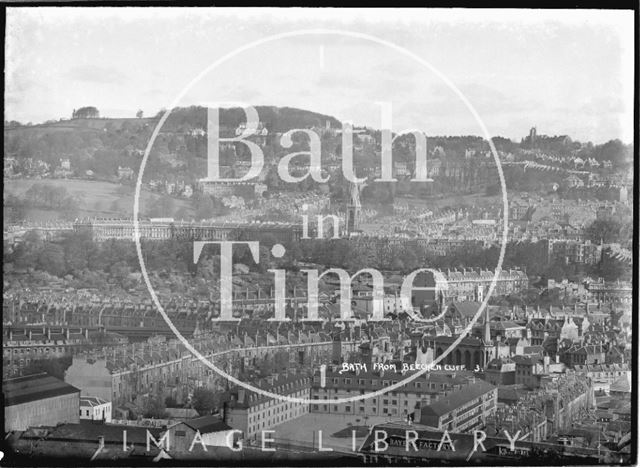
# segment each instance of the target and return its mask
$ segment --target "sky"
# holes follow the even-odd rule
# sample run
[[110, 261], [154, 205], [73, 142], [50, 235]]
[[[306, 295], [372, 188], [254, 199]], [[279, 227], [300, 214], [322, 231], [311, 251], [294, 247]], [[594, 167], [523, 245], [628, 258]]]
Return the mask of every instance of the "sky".
[[430, 135], [484, 135], [482, 124], [491, 136], [504, 136], [519, 141], [535, 125], [539, 134], [567, 135], [576, 140], [600, 143], [616, 138], [631, 143], [633, 136], [633, 11], [563, 10], [372, 9], [367, 11], [346, 9], [82, 8], [7, 8], [5, 53], [5, 120], [36, 123], [70, 117], [74, 108], [96, 106], [104, 117], [134, 117], [139, 109], [152, 116], [165, 107], [238, 101], [253, 105], [292, 106], [326, 114], [358, 124], [381, 128], [381, 102], [391, 102], [393, 131], [418, 128]]

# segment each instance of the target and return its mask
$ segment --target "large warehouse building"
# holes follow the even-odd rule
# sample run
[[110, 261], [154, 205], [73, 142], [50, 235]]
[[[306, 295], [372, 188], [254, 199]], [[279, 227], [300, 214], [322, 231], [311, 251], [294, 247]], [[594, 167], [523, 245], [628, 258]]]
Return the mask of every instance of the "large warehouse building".
[[38, 374], [14, 378], [3, 381], [2, 390], [4, 401], [5, 425], [5, 432], [17, 430], [24, 431], [30, 427], [43, 426], [55, 426], [60, 423], [79, 423], [79, 412], [80, 390], [46, 373]]

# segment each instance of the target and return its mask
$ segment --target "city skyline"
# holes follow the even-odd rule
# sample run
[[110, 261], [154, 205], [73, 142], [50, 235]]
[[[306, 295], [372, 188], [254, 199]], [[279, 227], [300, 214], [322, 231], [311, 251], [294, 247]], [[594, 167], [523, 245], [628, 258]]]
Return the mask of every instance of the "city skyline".
[[[315, 10], [312, 23], [307, 9], [238, 12], [233, 9], [172, 12], [156, 8], [150, 9], [128, 9], [126, 18], [114, 8], [83, 11], [68, 9], [8, 10], [7, 32], [6, 119], [37, 123], [71, 117], [71, 110], [87, 105], [97, 106], [104, 117], [134, 117], [139, 108], [148, 117], [169, 106], [180, 90], [208, 65], [233, 50], [272, 35], [310, 28], [344, 30], [369, 35], [398, 45], [423, 58], [454, 83], [475, 108], [491, 134], [518, 140], [536, 125], [540, 134], [566, 134], [577, 140], [600, 143], [617, 138], [629, 143], [633, 137], [632, 98], [632, 15], [625, 12], [552, 12], [537, 11], [525, 13], [496, 10], [470, 13], [460, 10], [417, 12], [413, 19], [389, 10], [368, 12], [362, 17], [328, 9]], [[185, 106], [218, 100], [240, 100], [250, 104], [297, 107], [380, 129], [381, 124], [375, 101], [393, 102], [393, 129], [419, 128], [431, 135], [483, 134], [462, 102], [441, 79], [412, 60], [385, 46], [355, 38], [313, 34], [280, 39], [240, 53], [205, 77], [177, 105]], [[413, 21], [429, 25], [418, 31], [411, 26]], [[491, 52], [500, 47], [499, 57]], [[196, 23], [199, 28], [184, 29]]]
[[592, 10], [116, 8], [19, 8], [9, 9], [6, 35], [3, 239], [3, 459], [14, 466], [91, 463], [256, 466], [476, 465], [630, 466], [636, 463], [636, 308], [635, 129], [633, 11]]

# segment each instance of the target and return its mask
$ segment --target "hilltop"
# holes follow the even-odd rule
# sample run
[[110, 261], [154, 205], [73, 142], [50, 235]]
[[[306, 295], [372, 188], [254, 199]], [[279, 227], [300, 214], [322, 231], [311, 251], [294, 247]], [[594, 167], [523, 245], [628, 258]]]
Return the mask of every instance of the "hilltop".
[[[128, 127], [143, 127], [147, 128], [156, 124], [163, 114], [164, 110], [152, 117], [112, 118], [105, 117], [97, 118], [81, 118], [65, 119], [33, 125], [24, 125], [17, 123], [4, 127], [5, 135], [14, 135], [19, 134], [30, 137], [38, 137], [51, 132], [79, 131], [117, 131], [124, 130]], [[285, 132], [294, 128], [325, 127], [328, 123], [333, 128], [338, 128], [342, 125], [339, 120], [333, 117], [310, 111], [296, 108], [271, 106], [255, 106], [261, 121], [270, 132]], [[163, 126], [162, 132], [183, 131], [192, 128], [207, 128], [207, 108], [199, 106], [174, 108]], [[239, 108], [220, 109], [220, 124], [224, 127], [236, 127], [247, 120], [244, 111]]]
[[158, 120], [155, 116], [150, 118], [91, 118], [65, 119], [54, 122], [50, 122], [33, 125], [16, 125], [4, 127], [5, 137], [17, 135], [28, 137], [40, 137], [48, 133], [57, 132], [100, 132], [106, 129], [111, 130], [120, 130], [127, 125], [146, 126], [153, 124]]

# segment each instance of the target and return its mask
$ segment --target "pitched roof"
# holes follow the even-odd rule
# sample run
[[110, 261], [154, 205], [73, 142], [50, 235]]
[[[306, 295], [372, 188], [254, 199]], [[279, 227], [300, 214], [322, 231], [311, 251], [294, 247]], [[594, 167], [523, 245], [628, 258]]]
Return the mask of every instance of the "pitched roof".
[[620, 392], [631, 393], [631, 385], [629, 373], [626, 373], [620, 377], [613, 382], [610, 386], [610, 392]]
[[481, 303], [472, 301], [464, 301], [462, 302], [453, 302], [453, 306], [459, 313], [465, 317], [469, 318], [475, 316], [475, 315], [480, 307]]
[[495, 386], [483, 380], [476, 380], [476, 382], [468, 385], [459, 390], [452, 392], [449, 394], [441, 397], [434, 403], [422, 408], [421, 412], [423, 417], [433, 415], [440, 416], [444, 415], [470, 401], [496, 388]]
[[80, 406], [89, 407], [99, 406], [105, 404], [109, 403], [108, 402], [98, 397], [92, 396], [81, 396], [80, 399]]
[[[95, 424], [93, 421], [82, 420], [78, 423], [73, 423], [61, 424], [49, 430], [45, 438], [60, 441], [78, 442], [79, 441], [88, 441], [95, 444], [100, 436], [104, 437], [105, 443], [122, 443], [123, 430], [127, 430], [127, 442], [130, 444], [146, 445], [146, 435], [147, 431], [157, 439], [163, 431], [161, 429], [153, 427], [143, 427], [128, 425], [100, 424]], [[41, 440], [42, 436], [38, 432], [31, 428], [22, 436], [31, 438], [35, 437]], [[154, 443], [150, 446], [154, 447]]]
[[31, 402], [68, 394], [76, 393], [80, 394], [80, 389], [72, 386], [56, 378], [45, 373], [26, 376], [4, 380], [2, 386], [2, 390], [4, 397], [4, 402], [5, 406], [11, 406], [23, 403]]
[[194, 430], [198, 431], [202, 434], [231, 430], [231, 427], [226, 424], [220, 417], [211, 415], [206, 415], [198, 418], [186, 420], [182, 422]]

